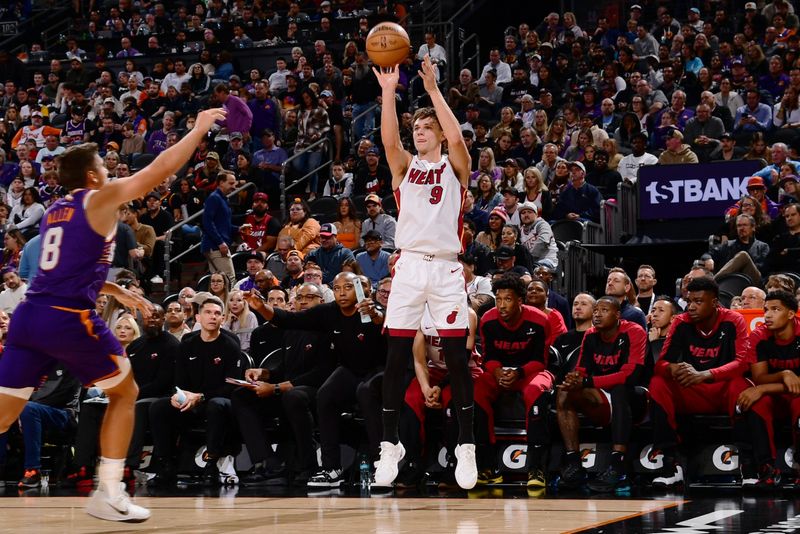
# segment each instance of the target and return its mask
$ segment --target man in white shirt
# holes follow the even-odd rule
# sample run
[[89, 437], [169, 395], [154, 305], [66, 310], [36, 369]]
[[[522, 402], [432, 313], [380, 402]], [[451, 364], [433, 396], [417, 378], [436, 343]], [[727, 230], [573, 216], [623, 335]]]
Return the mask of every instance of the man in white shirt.
[[0, 294], [0, 309], [10, 315], [12, 315], [16, 307], [23, 299], [28, 288], [27, 284], [21, 280], [17, 272], [12, 269], [6, 269], [3, 273], [3, 281], [6, 288]]
[[417, 53], [417, 58], [421, 59], [427, 54], [429, 55], [433, 64], [437, 66], [436, 73], [436, 80], [440, 82], [441, 76], [441, 71], [447, 60], [447, 55], [444, 47], [436, 43], [436, 34], [428, 31], [425, 35], [425, 44], [421, 45]]
[[647, 135], [641, 132], [634, 135], [631, 140], [631, 144], [633, 153], [622, 158], [618, 167], [618, 171], [624, 181], [630, 184], [636, 184], [638, 177], [638, 171], [640, 167], [647, 165], [654, 165], [658, 163], [658, 158], [650, 153], [645, 152], [647, 140]]
[[468, 253], [466, 254], [459, 254], [458, 260], [463, 267], [463, 272], [469, 304], [475, 310], [489, 300], [489, 297], [494, 298], [492, 287], [491, 278], [475, 275], [475, 270], [477, 261], [475, 257]]
[[287, 69], [287, 65], [286, 61], [283, 57], [279, 57], [276, 61], [277, 70], [268, 77], [270, 93], [277, 94], [287, 89], [286, 75], [291, 74], [291, 71]]
[[164, 78], [161, 84], [161, 93], [166, 94], [169, 87], [173, 86], [179, 91], [183, 83], [188, 83], [191, 78], [191, 74], [187, 72], [187, 69], [184, 60], [180, 59], [176, 59], [174, 62], [175, 71], [167, 74]]
[[486, 83], [485, 76], [488, 71], [493, 70], [497, 73], [496, 83], [499, 85], [512, 81], [512, 74], [510, 66], [501, 60], [500, 52], [498, 48], [491, 48], [489, 55], [490, 61], [484, 66], [479, 80], [477, 81], [478, 85], [485, 85]]

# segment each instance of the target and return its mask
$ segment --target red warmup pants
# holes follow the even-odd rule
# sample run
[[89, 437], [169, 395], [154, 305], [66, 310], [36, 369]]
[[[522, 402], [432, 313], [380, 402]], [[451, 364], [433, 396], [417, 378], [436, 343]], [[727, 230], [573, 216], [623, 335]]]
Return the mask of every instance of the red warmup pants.
[[[425, 433], [426, 407], [424, 398], [419, 381], [414, 377], [406, 390], [404, 401], [413, 411], [420, 423], [420, 439], [425, 443]], [[447, 375], [447, 371], [434, 368], [428, 368], [429, 376], [429, 383], [431, 387], [439, 385]], [[452, 392], [450, 384], [441, 389], [440, 402], [443, 409], [447, 408], [452, 398]], [[478, 367], [471, 369], [473, 381], [475, 380], [484, 372]]]
[[737, 377], [727, 381], [708, 383], [702, 383], [687, 387], [683, 387], [671, 378], [665, 378], [657, 375], [652, 378], [649, 388], [649, 393], [652, 401], [659, 405], [667, 415], [668, 422], [673, 430], [677, 430], [676, 414], [722, 414], [727, 413], [732, 419], [735, 414], [736, 402], [741, 392], [753, 385], [742, 377]]
[[767, 431], [770, 447], [771, 455], [773, 459], [777, 456], [774, 438], [774, 428], [773, 421], [775, 417], [783, 419], [789, 416], [791, 421], [792, 433], [795, 443], [798, 436], [797, 422], [800, 417], [800, 396], [795, 396], [788, 393], [777, 395], [765, 395], [751, 407], [751, 410], [761, 417], [764, 421]]
[[[492, 372], [485, 372], [475, 381], [474, 402], [484, 410], [488, 417], [488, 427], [490, 443], [494, 444], [496, 440], [494, 432], [494, 414], [493, 405], [500, 395], [504, 391], [497, 382]], [[548, 371], [542, 371], [531, 377], [516, 381], [510, 389], [514, 391], [522, 391], [526, 412], [526, 428], [528, 421], [528, 415], [541, 394], [552, 389], [554, 382], [554, 376]]]

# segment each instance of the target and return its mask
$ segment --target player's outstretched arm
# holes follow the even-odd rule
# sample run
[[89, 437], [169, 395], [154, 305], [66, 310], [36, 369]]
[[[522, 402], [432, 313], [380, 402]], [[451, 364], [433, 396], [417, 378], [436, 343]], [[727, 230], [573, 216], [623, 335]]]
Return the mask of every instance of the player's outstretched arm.
[[448, 143], [449, 160], [457, 177], [466, 189], [469, 185], [469, 179], [471, 164], [469, 152], [463, 139], [459, 123], [440, 91], [436, 81], [436, 68], [430, 60], [430, 56], [426, 54], [423, 59], [422, 68], [418, 75], [423, 79], [424, 86], [432, 101], [438, 119]]
[[87, 210], [90, 222], [98, 231], [101, 227], [108, 226], [107, 220], [110, 216], [115, 223], [117, 209], [119, 205], [141, 197], [154, 188], [166, 178], [178, 171], [181, 167], [191, 156], [201, 140], [217, 120], [224, 120], [226, 112], [221, 108], [215, 108], [199, 112], [194, 128], [187, 133], [177, 144], [164, 151], [149, 165], [132, 176], [107, 183], [92, 196]]
[[399, 64], [392, 67], [386, 67], [379, 69], [373, 67], [373, 71], [382, 89], [381, 132], [381, 137], [389, 166], [392, 173], [392, 188], [397, 189], [401, 183], [412, 158], [411, 154], [404, 149], [401, 142], [395, 102], [395, 93], [399, 80]]

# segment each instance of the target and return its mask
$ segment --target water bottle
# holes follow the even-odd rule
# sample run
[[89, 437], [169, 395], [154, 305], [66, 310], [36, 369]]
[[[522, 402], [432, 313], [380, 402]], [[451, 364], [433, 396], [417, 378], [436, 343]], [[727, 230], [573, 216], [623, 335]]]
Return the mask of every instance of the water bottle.
[[359, 483], [362, 495], [369, 492], [370, 487], [371, 479], [370, 467], [368, 459], [366, 455], [361, 455], [359, 467], [359, 475], [360, 473]]

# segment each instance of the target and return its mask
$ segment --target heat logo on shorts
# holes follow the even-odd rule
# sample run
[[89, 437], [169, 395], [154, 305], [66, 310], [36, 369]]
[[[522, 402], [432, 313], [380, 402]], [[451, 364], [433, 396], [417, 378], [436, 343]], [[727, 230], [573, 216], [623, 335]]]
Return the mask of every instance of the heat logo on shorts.
[[454, 324], [456, 320], [458, 313], [458, 309], [456, 309], [453, 311], [447, 316], [446, 321], [449, 324]]

